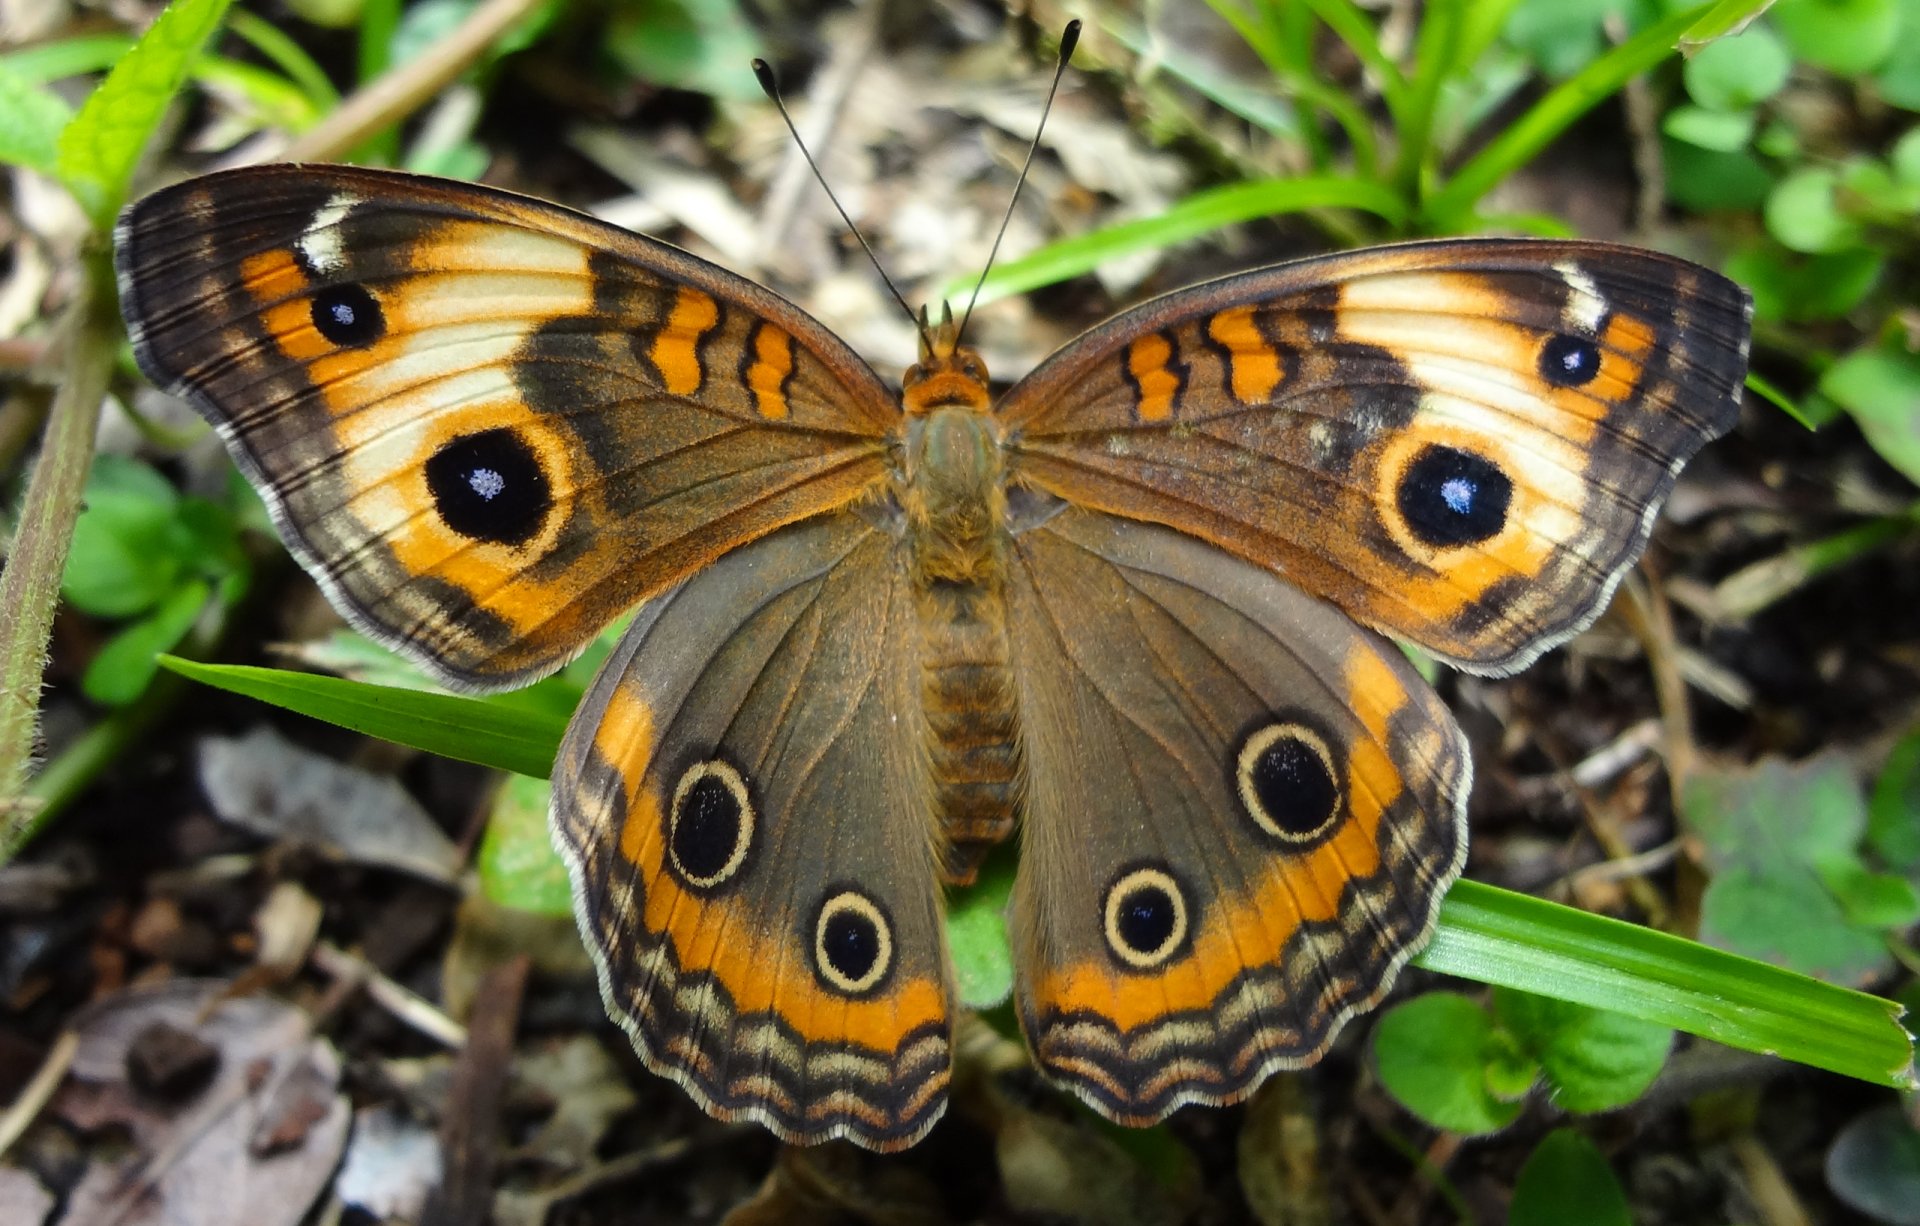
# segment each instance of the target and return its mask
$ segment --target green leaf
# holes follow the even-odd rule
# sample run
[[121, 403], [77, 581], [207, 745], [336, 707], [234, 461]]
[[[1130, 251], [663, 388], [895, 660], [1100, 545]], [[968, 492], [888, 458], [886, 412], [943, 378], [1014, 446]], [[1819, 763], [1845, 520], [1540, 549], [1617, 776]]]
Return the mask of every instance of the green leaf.
[[1732, 152], [1745, 148], [1752, 139], [1755, 129], [1755, 114], [1750, 110], [1719, 110], [1684, 104], [1669, 111], [1662, 122], [1662, 132], [1673, 139], [1704, 149], [1720, 152]]
[[[1051, 284], [1089, 271], [1103, 262], [1141, 250], [1166, 247], [1239, 222], [1313, 209], [1344, 208], [1367, 211], [1397, 226], [1405, 217], [1405, 204], [1387, 188], [1369, 182], [1340, 176], [1261, 180], [1224, 186], [1194, 194], [1153, 217], [1124, 222], [1049, 245], [1024, 257], [1002, 263], [992, 270], [982, 291], [981, 302]], [[947, 287], [949, 294], [965, 290], [965, 281]]]
[[1615, 1109], [1638, 1098], [1660, 1072], [1672, 1043], [1672, 1030], [1633, 1017], [1508, 989], [1495, 990], [1494, 1016], [1534, 1058], [1556, 1106], [1574, 1113], [1591, 1113]]
[[1756, 209], [1763, 203], [1772, 187], [1774, 177], [1751, 152], [1744, 150], [1729, 152], [1710, 150], [1665, 136], [1662, 141], [1663, 159], [1667, 169], [1666, 184], [1668, 198], [1683, 208], [1697, 212]]
[[1768, 13], [1795, 56], [1843, 77], [1861, 76], [1886, 60], [1894, 50], [1901, 19], [1898, 0], [1780, 0]]
[[1821, 877], [1835, 865], [1858, 862], [1858, 849], [1866, 828], [1866, 809], [1860, 786], [1843, 760], [1831, 753], [1795, 764], [1769, 758], [1748, 769], [1695, 772], [1682, 792], [1684, 821], [1701, 838], [1712, 879], [1702, 901], [1701, 938], [1709, 943], [1841, 982], [1863, 982], [1887, 968], [1888, 956], [1880, 932], [1853, 923]]
[[572, 889], [565, 863], [555, 850], [549, 830], [550, 786], [545, 780], [511, 772], [504, 777], [489, 806], [488, 820], [477, 858], [481, 890], [494, 903], [542, 915], [566, 915], [572, 912]]
[[1763, 209], [1767, 231], [1788, 248], [1805, 253], [1829, 253], [1864, 245], [1865, 233], [1859, 222], [1841, 212], [1836, 193], [1839, 183], [1838, 172], [1828, 167], [1810, 166], [1795, 170], [1773, 188]]
[[1387, 1010], [1373, 1029], [1373, 1058], [1383, 1086], [1403, 1105], [1434, 1127], [1470, 1135], [1483, 1135], [1502, 1129], [1519, 1115], [1523, 1103], [1495, 1094], [1486, 1073], [1497, 1043], [1493, 1021], [1481, 1007], [1461, 994], [1431, 991]]
[[1912, 1040], [1896, 1019], [1898, 1007], [1890, 1002], [1674, 936], [1469, 881], [1459, 881], [1447, 895], [1433, 942], [1413, 962], [1423, 968], [1617, 1012], [1749, 1051], [1764, 1052], [1883, 1085], [1914, 1085]]
[[1533, 107], [1506, 128], [1454, 174], [1451, 180], [1427, 201], [1424, 216], [1430, 230], [1455, 230], [1466, 228], [1459, 223], [1488, 191], [1535, 156], [1594, 106], [1619, 90], [1627, 81], [1672, 56], [1677, 39], [1713, 7], [1703, 3], [1669, 16], [1630, 37], [1548, 92]]
[[1708, 44], [1686, 61], [1682, 74], [1689, 96], [1702, 107], [1720, 111], [1748, 110], [1778, 92], [1786, 83], [1792, 67], [1792, 57], [1782, 40], [1763, 24]]
[[1889, 153], [1889, 166], [1897, 181], [1906, 186], [1920, 186], [1920, 125], [1910, 129], [1897, 140]]
[[606, 32], [607, 46], [615, 60], [630, 73], [645, 80], [738, 101], [761, 99], [761, 92], [749, 68], [750, 60], [763, 53], [758, 37], [734, 0], [633, 0], [618, 6]]
[[82, 678], [82, 691], [93, 701], [104, 706], [124, 706], [143, 694], [157, 669], [157, 657], [180, 643], [192, 628], [212, 595], [211, 585], [203, 580], [191, 580], [174, 589], [150, 615], [129, 625], [108, 641], [94, 656]]
[[1903, 0], [1901, 27], [1895, 38], [1895, 49], [1885, 62], [1881, 64], [1872, 82], [1874, 91], [1882, 101], [1909, 111], [1920, 111], [1920, 0]]
[[508, 706], [490, 700], [372, 685], [340, 679], [250, 666], [208, 664], [164, 656], [161, 665], [193, 680], [252, 697], [360, 732], [444, 756], [546, 779], [567, 721]]
[[1877, 454], [1915, 483], [1920, 485], [1920, 356], [1892, 343], [1861, 349], [1843, 357], [1823, 374], [1818, 389], [1843, 407], [1852, 416]]
[[82, 510], [76, 522], [62, 582], [63, 596], [78, 609], [96, 617], [123, 618], [138, 615], [154, 607], [173, 590], [183, 569], [182, 534], [174, 519], [179, 497], [170, 482], [148, 466], [121, 456], [99, 455], [89, 475]]
[[1911, 883], [1900, 877], [1871, 871], [1855, 860], [1848, 859], [1815, 866], [1823, 886], [1836, 898], [1850, 923], [1862, 928], [1895, 931], [1909, 927], [1920, 920], [1920, 894]]
[[1882, 253], [1864, 247], [1825, 255], [1804, 255], [1766, 243], [1758, 243], [1728, 257], [1724, 269], [1728, 276], [1748, 287], [1753, 295], [1757, 319], [1784, 322], [1827, 320], [1843, 316], [1858, 306], [1878, 283], [1887, 259]]
[[1544, 1137], [1522, 1168], [1516, 1180], [1507, 1218], [1508, 1226], [1633, 1226], [1633, 1218], [1625, 1193], [1603, 1155], [1589, 1140], [1571, 1128], [1560, 1128]]
[[1868, 838], [1876, 853], [1892, 868], [1909, 874], [1920, 872], [1920, 726], [1908, 733], [1891, 751], [1876, 781], [1869, 803]]
[[1005, 916], [1015, 876], [1015, 859], [1007, 854], [990, 855], [976, 883], [959, 891], [948, 904], [947, 935], [960, 1003], [974, 1010], [992, 1009], [1007, 1000], [1013, 988], [1013, 962]]
[[59, 134], [71, 118], [71, 110], [59, 97], [29, 80], [4, 63], [0, 63], [0, 163], [24, 167], [43, 174], [53, 174], [56, 166]]
[[78, 199], [98, 229], [106, 232], [127, 194], [132, 174], [146, 143], [179, 90], [199, 52], [218, 27], [231, 0], [177, 0], [167, 8], [87, 100], [58, 143], [57, 174]]
[[1858, 1116], [1841, 1129], [1826, 1157], [1825, 1172], [1829, 1187], [1844, 1204], [1875, 1222], [1904, 1226], [1920, 1223], [1920, 1133], [1897, 1104], [1890, 1103]]

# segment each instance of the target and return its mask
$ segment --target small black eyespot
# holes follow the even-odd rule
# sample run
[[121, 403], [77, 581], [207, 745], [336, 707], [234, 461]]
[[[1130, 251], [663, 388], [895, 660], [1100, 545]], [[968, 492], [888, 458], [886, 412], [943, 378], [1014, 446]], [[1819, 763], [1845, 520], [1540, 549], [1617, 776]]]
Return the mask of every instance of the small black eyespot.
[[315, 294], [311, 303], [311, 316], [314, 327], [329, 342], [341, 347], [358, 348], [373, 344], [385, 334], [385, 322], [379, 304], [367, 290], [356, 284], [344, 284], [326, 288]]
[[553, 505], [549, 481], [534, 450], [515, 430], [495, 428], [460, 437], [442, 446], [425, 464], [425, 477], [441, 518], [453, 531], [471, 539], [510, 545], [521, 545], [537, 535]]
[[852, 910], [843, 910], [830, 915], [823, 926], [821, 942], [827, 960], [840, 975], [851, 981], [858, 981], [871, 970], [879, 954], [879, 932], [868, 917]]
[[744, 780], [730, 764], [719, 760], [699, 762], [685, 772], [675, 790], [668, 821], [668, 841], [671, 868], [684, 885], [699, 891], [719, 888], [737, 875], [753, 843], [755, 814]]
[[1341, 814], [1343, 801], [1331, 751], [1322, 736], [1300, 723], [1283, 722], [1264, 725], [1245, 738], [1236, 759], [1236, 789], [1249, 817], [1266, 832], [1290, 844], [1312, 839], [1325, 832]]
[[1511, 479], [1495, 464], [1479, 454], [1447, 446], [1430, 445], [1409, 463], [1401, 476], [1396, 493], [1398, 509], [1412, 535], [1437, 549], [1485, 541], [1503, 530], [1513, 491]]
[[1149, 866], [1123, 870], [1107, 890], [1104, 901], [1105, 934], [1111, 951], [1123, 964], [1138, 969], [1150, 969], [1164, 964], [1185, 946], [1189, 928], [1188, 909], [1183, 890], [1174, 876], [1163, 868]]
[[1132, 889], [1118, 902], [1116, 928], [1123, 941], [1133, 950], [1142, 954], [1149, 954], [1161, 948], [1174, 931], [1176, 919], [1176, 905], [1172, 897], [1165, 889], [1153, 884], [1141, 884]]
[[1565, 334], [1557, 334], [1548, 338], [1542, 348], [1539, 361], [1540, 373], [1547, 382], [1560, 387], [1579, 387], [1591, 382], [1599, 373], [1602, 364], [1600, 350], [1593, 340]]
[[828, 895], [817, 913], [813, 928], [815, 970], [823, 983], [845, 995], [859, 996], [872, 991], [886, 979], [893, 959], [893, 942], [890, 923], [881, 906], [855, 889], [841, 889]]

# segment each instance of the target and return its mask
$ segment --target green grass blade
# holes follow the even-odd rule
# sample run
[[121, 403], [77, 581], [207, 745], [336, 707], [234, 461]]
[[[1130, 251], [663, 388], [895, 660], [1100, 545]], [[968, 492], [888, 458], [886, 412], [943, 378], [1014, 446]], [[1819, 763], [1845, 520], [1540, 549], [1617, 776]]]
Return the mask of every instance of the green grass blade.
[[1424, 188], [1434, 121], [1442, 88], [1453, 74], [1462, 43], [1463, 0], [1432, 0], [1425, 6], [1416, 43], [1414, 71], [1408, 82], [1406, 109], [1399, 126], [1399, 149], [1394, 178], [1402, 196], [1419, 200]]
[[1712, 4], [1701, 4], [1665, 19], [1620, 44], [1553, 89], [1456, 172], [1428, 202], [1423, 214], [1429, 231], [1456, 232], [1476, 203], [1505, 177], [1532, 159], [1591, 108], [1620, 89], [1627, 81], [1671, 56], [1679, 38], [1707, 13]]
[[485, 699], [371, 684], [343, 679], [268, 668], [201, 663], [163, 655], [160, 662], [170, 670], [207, 685], [251, 697], [360, 732], [433, 753], [538, 778], [547, 778], [566, 723], [563, 717]]
[[1898, 1004], [1663, 933], [1470, 881], [1460, 881], [1446, 897], [1434, 942], [1415, 961], [1424, 968], [1641, 1018], [1745, 1050], [1767, 1053], [1889, 1087], [1914, 1087], [1913, 1041], [1898, 1020], [1902, 1010]]
[[137, 163], [147, 141], [174, 98], [207, 41], [216, 32], [231, 0], [180, 0], [169, 6], [104, 79], [61, 135], [56, 170], [100, 231], [107, 231], [126, 196]]
[[1306, 0], [1306, 5], [1355, 55], [1373, 75], [1397, 128], [1404, 128], [1410, 119], [1407, 83], [1400, 67], [1389, 58], [1381, 46], [1372, 20], [1350, 0]]
[[1720, 37], [1738, 32], [1768, 7], [1774, 0], [1718, 0], [1680, 38], [1681, 49], [1689, 55], [1700, 47]]
[[240, 10], [233, 13], [230, 24], [232, 30], [275, 64], [304, 95], [315, 111], [323, 112], [339, 104], [340, 96], [325, 72], [296, 40], [276, 26], [250, 12]]
[[998, 265], [989, 275], [979, 301], [984, 302], [1088, 272], [1104, 261], [1145, 249], [1165, 247], [1238, 222], [1312, 209], [1345, 208], [1370, 212], [1396, 225], [1405, 217], [1405, 204], [1390, 189], [1372, 182], [1341, 177], [1314, 177], [1294, 179], [1271, 179], [1228, 185], [1194, 194], [1155, 217], [1124, 222], [1051, 244], [1027, 256]]

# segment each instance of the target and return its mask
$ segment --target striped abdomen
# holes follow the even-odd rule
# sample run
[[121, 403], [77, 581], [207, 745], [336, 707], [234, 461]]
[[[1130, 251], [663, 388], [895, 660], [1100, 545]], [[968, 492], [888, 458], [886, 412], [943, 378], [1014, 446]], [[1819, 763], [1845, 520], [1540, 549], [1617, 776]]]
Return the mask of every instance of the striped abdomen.
[[970, 882], [988, 851], [1012, 831], [1019, 763], [1017, 718], [1002, 594], [998, 581], [975, 584], [936, 581], [920, 586], [918, 597], [921, 649], [921, 693], [930, 738], [929, 755], [937, 814], [945, 839], [944, 875], [953, 883]]

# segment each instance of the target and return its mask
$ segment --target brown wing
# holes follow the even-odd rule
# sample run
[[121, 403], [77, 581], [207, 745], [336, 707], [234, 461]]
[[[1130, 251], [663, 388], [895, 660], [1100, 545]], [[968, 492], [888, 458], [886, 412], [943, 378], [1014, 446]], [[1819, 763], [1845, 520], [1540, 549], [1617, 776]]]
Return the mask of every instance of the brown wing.
[[360, 628], [462, 687], [498, 689], [558, 668], [619, 613], [738, 545], [794, 520], [849, 502], [884, 480], [886, 438], [898, 420], [897, 399], [847, 347], [785, 300], [688, 254], [551, 205], [485, 188], [376, 170], [281, 166], [213, 174], [150, 195], [125, 211], [116, 235], [123, 308], [139, 364], [157, 384], [187, 399], [222, 433], [239, 464], [263, 491], [287, 544]]
[[854, 510], [811, 518], [734, 551], [642, 609], [578, 710], [555, 763], [555, 838], [571, 868], [582, 931], [600, 969], [605, 1000], [651, 1068], [680, 1081], [716, 1116], [758, 1119], [790, 1141], [815, 1142], [841, 1135], [882, 1151], [909, 1146], [936, 1121], [947, 1101], [951, 1023], [930, 788], [917, 718], [916, 605], [899, 541]]
[[1403, 963], [1427, 941], [1442, 898], [1465, 860], [1469, 766], [1464, 739], [1441, 701], [1394, 646], [1270, 572], [1169, 528], [1068, 508], [1013, 537], [1008, 617], [1020, 692], [1028, 792], [1013, 912], [1020, 1017], [1040, 1066], [1113, 1120], [1149, 1124], [1186, 1102], [1227, 1103], [1245, 1096], [1274, 1069], [1315, 1062], [1348, 1018], [1383, 999]]
[[1373, 625], [1474, 671], [1510, 672], [1588, 624], [1640, 550], [1683, 462], [1734, 423], [1747, 360], [1749, 297], [1729, 280], [1684, 261], [1643, 250], [1589, 242], [1450, 240], [1380, 248], [1277, 266], [1166, 295], [1112, 320], [1066, 346], [1012, 390], [997, 411], [1008, 432], [1012, 479], [1118, 515], [1168, 524], [1272, 568]]

